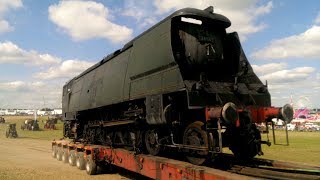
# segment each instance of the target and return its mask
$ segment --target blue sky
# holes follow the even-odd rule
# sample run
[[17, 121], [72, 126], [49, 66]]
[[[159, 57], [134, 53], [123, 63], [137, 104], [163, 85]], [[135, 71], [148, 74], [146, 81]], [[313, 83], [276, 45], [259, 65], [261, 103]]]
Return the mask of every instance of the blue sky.
[[127, 42], [171, 13], [180, 8], [191, 7], [203, 9], [210, 5], [214, 6], [216, 12], [227, 16], [233, 23], [227, 32], [238, 31], [242, 44], [247, 56], [255, 71], [263, 82], [267, 79], [272, 98], [272, 105], [281, 106], [292, 100], [296, 108], [303, 107], [320, 107], [320, 2], [316, 0], [303, 1], [293, 0], [244, 0], [240, 1], [226, 0], [199, 0], [195, 1], [183, 0], [102, 0], [91, 1], [79, 0], [51, 0], [47, 1], [25, 0], [0, 0], [0, 108], [24, 108], [61, 107], [61, 95], [62, 87], [65, 82], [100, 60], [108, 54], [123, 46]]

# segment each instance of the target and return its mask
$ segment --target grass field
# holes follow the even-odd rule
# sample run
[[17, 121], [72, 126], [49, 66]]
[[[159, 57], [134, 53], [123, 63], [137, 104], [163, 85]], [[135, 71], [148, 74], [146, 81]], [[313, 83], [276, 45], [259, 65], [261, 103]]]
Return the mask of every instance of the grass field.
[[[262, 148], [264, 155], [259, 157], [263, 158], [277, 160], [296, 162], [300, 162], [308, 164], [320, 165], [320, 132], [293, 132], [289, 131], [289, 146], [279, 145], [273, 145], [272, 133], [269, 134], [270, 142], [271, 140], [272, 144], [269, 148], [267, 145], [263, 145]], [[35, 131], [21, 130], [20, 128], [26, 119], [34, 117], [18, 116], [5, 116], [6, 124], [0, 124], [0, 132], [2, 136], [5, 136], [5, 132], [8, 123], [16, 123], [19, 138], [29, 138], [45, 140], [52, 141], [50, 140], [62, 138], [63, 123], [60, 121], [58, 121], [57, 130], [48, 130], [43, 128], [44, 124], [43, 121], [47, 120], [47, 116], [38, 117], [39, 127], [40, 125], [40, 131]], [[285, 131], [277, 130], [276, 133], [276, 137], [277, 143], [285, 143]], [[262, 134], [262, 138], [266, 141], [266, 134]]]
[[7, 128], [7, 124], [12, 123], [16, 123], [16, 127], [19, 138], [31, 138], [45, 140], [50, 140], [62, 138], [63, 134], [62, 132], [63, 126], [63, 124], [60, 120], [56, 125], [57, 129], [55, 130], [44, 129], [44, 122], [49, 118], [46, 116], [37, 117], [38, 122], [40, 129], [40, 131], [21, 130], [21, 125], [24, 124], [25, 120], [28, 119], [32, 119], [35, 117], [31, 116], [3, 116], [5, 119], [6, 123], [4, 124], [0, 124], [0, 133], [4, 136]]
[[[297, 162], [300, 162], [309, 164], [320, 165], [320, 132], [308, 132], [288, 131], [289, 139], [289, 146], [280, 145], [276, 145], [272, 144], [269, 148], [267, 145], [263, 145], [263, 151], [265, 155], [260, 157], [262, 158], [278, 160]], [[277, 143], [285, 143], [286, 141], [285, 131], [279, 130], [275, 132], [276, 136]], [[271, 143], [273, 141], [271, 132], [269, 135]], [[266, 135], [263, 133], [263, 139], [266, 139]]]

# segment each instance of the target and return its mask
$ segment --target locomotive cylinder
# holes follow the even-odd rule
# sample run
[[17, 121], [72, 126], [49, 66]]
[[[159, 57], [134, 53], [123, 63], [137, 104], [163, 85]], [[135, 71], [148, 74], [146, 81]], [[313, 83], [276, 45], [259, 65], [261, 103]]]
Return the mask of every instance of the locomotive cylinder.
[[206, 117], [207, 121], [211, 119], [219, 119], [222, 117], [224, 121], [227, 125], [236, 125], [236, 123], [239, 118], [238, 111], [237, 113], [237, 108], [235, 104], [231, 102], [227, 102], [223, 107], [216, 107], [206, 108]]

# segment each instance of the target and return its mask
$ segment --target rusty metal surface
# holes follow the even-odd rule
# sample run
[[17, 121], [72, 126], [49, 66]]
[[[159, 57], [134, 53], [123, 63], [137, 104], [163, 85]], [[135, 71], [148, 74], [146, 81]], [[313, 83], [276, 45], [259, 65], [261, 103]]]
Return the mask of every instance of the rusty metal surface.
[[[112, 164], [117, 166], [153, 179], [170, 179], [175, 180], [175, 179], [198, 180], [226, 179], [252, 179], [248, 177], [220, 170], [202, 166], [197, 166], [189, 163], [162, 157], [158, 157], [149, 155], [138, 154], [138, 155], [134, 152], [122, 149], [115, 149], [111, 147], [107, 146], [93, 145], [84, 145], [82, 148], [86, 150], [84, 156], [87, 157], [87, 153], [93, 153], [94, 151], [95, 156], [89, 156], [97, 161], [105, 161]], [[67, 141], [53, 141], [52, 144], [55, 145], [60, 145], [65, 143]], [[69, 146], [79, 146], [79, 145], [71, 143]]]
[[[255, 179], [259, 178], [266, 179], [320, 179], [320, 167], [298, 163], [278, 161], [263, 159], [255, 159], [249, 162], [240, 161], [229, 155], [220, 156], [222, 161], [217, 161], [215, 166], [219, 165], [220, 167], [224, 167], [223, 170], [210, 167], [194, 165], [186, 162], [167, 158], [148, 155], [138, 154], [134, 152], [123, 149], [113, 148], [109, 146], [95, 145], [85, 145], [81, 144], [82, 150], [78, 148], [78, 152], [83, 151], [86, 158], [91, 153], [91, 158], [97, 162], [106, 162], [153, 179], [176, 179], [197, 180], [226, 179]], [[80, 144], [74, 143], [69, 143], [64, 140], [59, 141], [53, 141], [51, 145], [58, 146], [64, 146], [75, 149], [80, 146]]]

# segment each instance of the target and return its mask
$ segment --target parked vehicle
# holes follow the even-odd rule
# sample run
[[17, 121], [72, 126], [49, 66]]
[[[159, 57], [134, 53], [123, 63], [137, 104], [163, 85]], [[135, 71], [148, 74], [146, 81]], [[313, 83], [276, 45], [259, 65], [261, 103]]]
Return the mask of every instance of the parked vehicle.
[[57, 119], [55, 118], [51, 118], [51, 120], [48, 116], [48, 121], [47, 119], [44, 125], [44, 129], [46, 129], [55, 130], [56, 128], [55, 124], [57, 123]]
[[305, 129], [306, 129], [304, 125], [299, 125], [297, 129], [299, 131], [305, 131]]
[[0, 117], [0, 123], [5, 123], [5, 119], [2, 117]]
[[30, 130], [35, 131], [39, 130], [39, 126], [37, 120], [33, 120], [29, 119], [30, 120], [26, 120], [24, 123], [24, 124], [21, 125], [21, 129], [23, 130], [27, 129], [25, 130]]
[[319, 131], [320, 129], [319, 125], [317, 125], [313, 123], [306, 123], [305, 126], [305, 130], [308, 131]]
[[9, 124], [6, 132], [6, 136], [7, 138], [11, 137], [15, 138], [19, 136], [18, 135], [16, 129], [16, 124]]
[[296, 130], [296, 125], [294, 124], [287, 124], [287, 129], [288, 131], [292, 131]]

